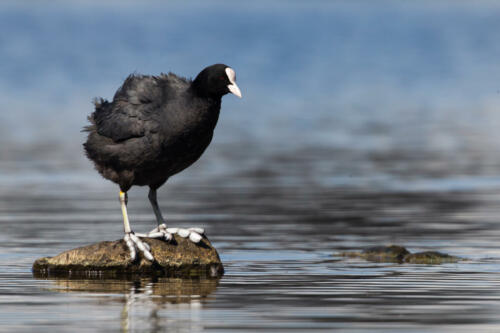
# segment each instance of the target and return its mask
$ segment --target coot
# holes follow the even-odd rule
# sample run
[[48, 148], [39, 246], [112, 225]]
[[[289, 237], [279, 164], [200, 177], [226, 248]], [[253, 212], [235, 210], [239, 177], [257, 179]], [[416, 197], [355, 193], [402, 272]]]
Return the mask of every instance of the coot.
[[[95, 100], [95, 111], [88, 118], [91, 124], [83, 129], [89, 133], [84, 148], [89, 159], [93, 161], [98, 172], [105, 178], [117, 183], [120, 188], [119, 196], [123, 217], [125, 235], [124, 239], [129, 247], [132, 260], [136, 259], [136, 248], [149, 260], [154, 260], [146, 243], [141, 241], [139, 237], [165, 238], [168, 242], [174, 232], [197, 243], [201, 240], [204, 230], [199, 228], [182, 229], [176, 228], [167, 228], [158, 205], [156, 191], [173, 175], [180, 172], [198, 160], [212, 140], [213, 132], [219, 116], [222, 95], [231, 93], [241, 98], [241, 93], [236, 83], [235, 70], [223, 64], [216, 64], [203, 69], [193, 81], [171, 73], [154, 76], [133, 74], [128, 77], [114, 95], [112, 103], [101, 98]], [[147, 234], [134, 233], [130, 227], [127, 212], [127, 191], [134, 185], [149, 186], [149, 197], [157, 222], [158, 226]]]

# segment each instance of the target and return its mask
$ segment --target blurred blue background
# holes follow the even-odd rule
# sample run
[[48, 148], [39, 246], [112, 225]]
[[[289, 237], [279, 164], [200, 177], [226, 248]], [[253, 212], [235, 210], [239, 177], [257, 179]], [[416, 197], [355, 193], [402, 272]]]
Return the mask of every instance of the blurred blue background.
[[[3, 1], [0, 5], [0, 169], [2, 182], [36, 182], [81, 180], [102, 182], [83, 155], [81, 145], [86, 136], [80, 131], [92, 109], [91, 99], [96, 96], [110, 98], [130, 72], [153, 74], [170, 71], [192, 78], [207, 65], [222, 62], [234, 67], [245, 99], [226, 96], [213, 143], [200, 162], [179, 177], [187, 180], [200, 174], [199, 182], [209, 175], [226, 180], [231, 173], [259, 170], [278, 174], [277, 182], [299, 181], [308, 175], [320, 182], [353, 186], [373, 186], [407, 188], [500, 184], [496, 176], [500, 170], [499, 128], [500, 78], [500, 5], [493, 1], [312, 1], [192, 2], [72, 1]], [[290, 157], [288, 165], [275, 158], [280, 154]], [[302, 170], [302, 174], [293, 174], [294, 166]], [[428, 183], [435, 178], [444, 179], [441, 183]]]
[[[0, 283], [0, 331], [96, 332], [101, 331], [190, 331], [305, 331], [338, 328], [352, 332], [497, 332], [500, 309], [500, 205], [500, 2], [483, 0], [398, 1], [394, 0], [304, 1], [18, 1], [0, 1]], [[227, 273], [220, 281], [209, 281], [210, 289], [202, 294], [203, 281], [191, 281], [183, 291], [178, 281], [144, 279], [139, 281], [43, 280], [33, 278], [30, 267], [35, 259], [96, 242], [122, 238], [123, 227], [116, 185], [100, 177], [83, 153], [85, 117], [93, 111], [92, 98], [99, 96], [110, 99], [129, 73], [157, 74], [170, 71], [193, 78], [206, 66], [222, 62], [234, 68], [244, 99], [225, 95], [213, 142], [198, 162], [173, 178], [159, 191], [159, 203], [170, 226], [202, 226], [219, 252]], [[386, 244], [404, 244], [410, 251], [437, 250], [468, 259], [455, 264], [421, 265], [369, 262], [342, 257], [339, 252]], [[140, 233], [156, 226], [145, 188], [134, 187], [128, 192], [131, 227]]]

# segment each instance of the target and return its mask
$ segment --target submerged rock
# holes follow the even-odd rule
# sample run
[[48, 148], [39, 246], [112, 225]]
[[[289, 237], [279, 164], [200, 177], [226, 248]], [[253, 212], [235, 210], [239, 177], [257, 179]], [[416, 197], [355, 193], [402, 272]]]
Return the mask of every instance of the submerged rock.
[[353, 251], [343, 252], [339, 254], [344, 257], [359, 258], [364, 259], [369, 261], [380, 262], [411, 263], [414, 264], [431, 264], [452, 263], [463, 259], [461, 258], [438, 252], [430, 251], [415, 253], [410, 253], [405, 247], [396, 245], [392, 245], [388, 246], [377, 246], [369, 247], [360, 252]]
[[461, 260], [461, 258], [449, 255], [444, 253], [433, 251], [428, 251], [424, 252], [420, 252], [407, 255], [404, 259], [404, 263], [421, 264], [434, 264], [449, 263], [453, 263]]
[[176, 277], [221, 277], [224, 271], [218, 253], [205, 236], [197, 245], [187, 239], [175, 235], [172, 241], [168, 242], [156, 239], [143, 238], [144, 242], [148, 243], [156, 261], [152, 262], [146, 259], [139, 252], [135, 261], [131, 260], [128, 248], [123, 240], [111, 241], [106, 241], [66, 251], [54, 257], [45, 257], [36, 260], [33, 265], [33, 274], [38, 277], [58, 276], [107, 277], [113, 277], [130, 274]]
[[354, 257], [359, 257], [369, 261], [386, 262], [401, 262], [405, 256], [411, 253], [407, 249], [401, 246], [393, 245], [388, 246], [375, 246], [364, 249], [362, 252], [346, 252], [347, 256]]

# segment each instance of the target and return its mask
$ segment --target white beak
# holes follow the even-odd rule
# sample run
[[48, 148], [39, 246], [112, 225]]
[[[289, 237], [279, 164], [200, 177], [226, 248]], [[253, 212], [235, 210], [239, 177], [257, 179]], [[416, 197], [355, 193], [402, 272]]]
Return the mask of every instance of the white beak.
[[236, 75], [233, 69], [229, 67], [228, 66], [225, 70], [230, 83], [227, 87], [231, 93], [235, 95], [240, 98], [242, 98], [242, 95], [240, 90], [235, 81], [236, 81]]
[[242, 98], [242, 95], [240, 90], [238, 86], [234, 83], [227, 86], [230, 92], [240, 98]]

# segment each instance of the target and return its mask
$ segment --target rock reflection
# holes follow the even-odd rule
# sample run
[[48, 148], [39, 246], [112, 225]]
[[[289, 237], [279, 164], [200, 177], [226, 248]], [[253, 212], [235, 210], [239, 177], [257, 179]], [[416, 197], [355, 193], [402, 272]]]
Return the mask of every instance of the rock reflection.
[[[99, 304], [103, 301], [117, 302], [115, 297], [110, 300], [109, 296], [120, 294], [124, 296], [118, 301], [123, 303], [120, 315], [121, 332], [135, 331], [139, 327], [141, 331], [155, 332], [162, 331], [168, 326], [170, 328], [175, 327], [176, 330], [190, 330], [203, 328], [201, 320], [196, 320], [194, 314], [201, 308], [203, 303], [211, 299], [210, 295], [216, 290], [220, 279], [211, 279], [205, 278], [199, 279], [163, 278], [138, 278], [129, 280], [109, 279], [84, 280], [74, 279], [44, 279], [52, 281], [53, 286], [47, 290], [65, 293], [82, 292], [92, 294], [99, 294]], [[165, 310], [177, 313], [188, 310], [190, 314], [189, 320], [182, 320], [183, 316], [173, 317], [168, 314], [162, 315], [161, 311]]]

